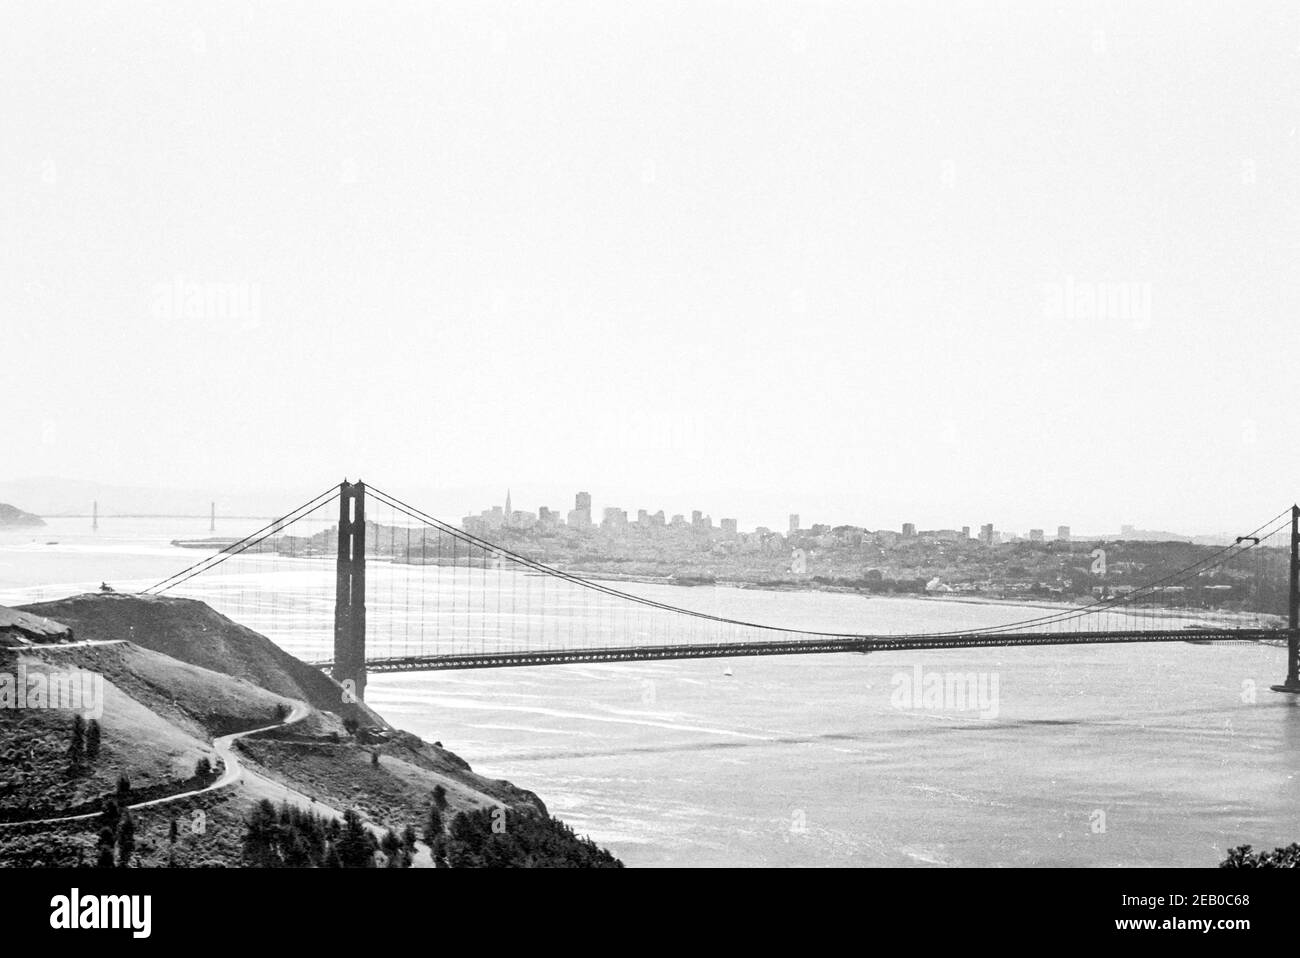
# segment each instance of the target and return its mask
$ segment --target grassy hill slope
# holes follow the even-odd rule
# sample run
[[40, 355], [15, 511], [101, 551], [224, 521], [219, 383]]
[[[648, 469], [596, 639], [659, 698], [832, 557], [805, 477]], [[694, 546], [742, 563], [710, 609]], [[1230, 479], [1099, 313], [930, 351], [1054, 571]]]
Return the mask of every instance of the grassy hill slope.
[[345, 703], [343, 689], [327, 675], [287, 653], [265, 637], [237, 623], [196, 600], [163, 596], [144, 596], [114, 593], [91, 593], [19, 607], [22, 611], [52, 619], [71, 627], [78, 640], [123, 639], [194, 665], [246, 680], [262, 688], [367, 725], [387, 725], [382, 718], [361, 703]]
[[17, 675], [20, 666], [29, 674], [83, 669], [102, 678], [101, 752], [74, 770], [67, 755], [75, 711], [58, 708], [0, 708], [0, 816], [9, 818], [52, 817], [77, 811], [115, 790], [119, 776], [126, 776], [136, 792], [166, 789], [192, 777], [199, 757], [217, 761], [209, 742], [217, 735], [274, 724], [280, 707], [292, 709], [293, 701], [242, 681], [127, 644], [57, 650], [0, 650], [0, 671]]

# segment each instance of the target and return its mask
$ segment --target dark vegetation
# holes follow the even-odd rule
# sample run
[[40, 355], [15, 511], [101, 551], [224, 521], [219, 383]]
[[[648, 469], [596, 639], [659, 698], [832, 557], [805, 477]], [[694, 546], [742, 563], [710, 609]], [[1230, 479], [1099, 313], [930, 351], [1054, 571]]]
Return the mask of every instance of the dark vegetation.
[[[243, 865], [250, 867], [266, 868], [299, 867], [328, 867], [361, 868], [375, 867], [380, 843], [365, 826], [359, 814], [353, 809], [346, 810], [342, 822], [284, 804], [279, 809], [269, 800], [263, 799], [253, 809], [249, 816], [243, 843]], [[391, 863], [395, 855], [400, 866], [409, 865], [409, 855], [403, 859], [400, 845], [395, 847], [390, 843], [385, 853]]]
[[1276, 848], [1271, 852], [1264, 851], [1254, 852], [1251, 845], [1244, 845], [1231, 849], [1228, 855], [1220, 865], [1221, 868], [1293, 868], [1300, 867], [1300, 844], [1293, 843], [1285, 848]]
[[[496, 868], [527, 867], [620, 868], [622, 862], [587, 838], [579, 838], [569, 826], [547, 815], [519, 813], [502, 806], [457, 813], [448, 826], [436, 799], [430, 805], [423, 836], [437, 868]], [[342, 821], [286, 805], [278, 807], [264, 798], [249, 813], [243, 843], [243, 865], [257, 868], [312, 867], [371, 868], [375, 867], [410, 868], [420, 836], [410, 824], [401, 830], [386, 829], [381, 839], [368, 829], [355, 809], [345, 810]], [[114, 833], [104, 829], [100, 847], [110, 849], [100, 863], [112, 864], [111, 849], [115, 833], [121, 858], [121, 827]]]
[[[621, 868], [623, 864], [607, 850], [600, 848], [589, 838], [576, 836], [572, 828], [548, 815], [523, 814], [501, 806], [457, 813], [445, 836], [435, 836], [434, 859], [439, 867], [472, 868], [546, 867], [551, 868]], [[430, 816], [431, 827], [436, 806]]]

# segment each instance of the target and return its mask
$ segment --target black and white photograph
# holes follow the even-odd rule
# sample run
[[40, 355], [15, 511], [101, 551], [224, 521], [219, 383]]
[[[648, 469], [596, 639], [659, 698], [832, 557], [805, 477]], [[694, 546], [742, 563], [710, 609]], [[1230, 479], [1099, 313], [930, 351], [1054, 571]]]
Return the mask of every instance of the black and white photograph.
[[[619, 870], [574, 881], [618, 900], [688, 898], [710, 926], [753, 925], [758, 888], [780, 900], [823, 884], [887, 912], [961, 899], [1010, 935], [1018, 906], [1062, 935], [1249, 946], [1292, 929], [1270, 870], [1300, 866], [1300, 441], [1291, 405], [1300, 377], [1300, 9], [1288, 0], [482, 0], [0, 1], [0, 889], [18, 923], [67, 942], [180, 940], [178, 895], [223, 902], [351, 900], [368, 914], [420, 911], [456, 893], [526, 899], [562, 888], [503, 869]], [[572, 919], [604, 908], [566, 895]]]

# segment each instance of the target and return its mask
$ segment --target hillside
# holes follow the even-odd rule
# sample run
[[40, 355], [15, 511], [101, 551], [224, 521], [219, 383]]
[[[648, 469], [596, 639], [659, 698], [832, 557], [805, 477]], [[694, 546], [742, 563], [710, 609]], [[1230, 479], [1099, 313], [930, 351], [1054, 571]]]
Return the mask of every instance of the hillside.
[[[133, 861], [140, 865], [247, 864], [243, 840], [252, 816], [269, 801], [284, 815], [308, 814], [341, 820], [345, 809], [356, 809], [375, 838], [411, 827], [422, 836], [433, 804], [438, 803], [448, 827], [462, 814], [476, 822], [504, 807], [517, 823], [521, 835], [532, 834], [555, 855], [539, 858], [536, 848], [504, 840], [494, 856], [472, 856], [465, 841], [450, 836], [451, 858], [461, 863], [616, 861], [551, 818], [539, 797], [510, 783], [477, 775], [461, 757], [389, 726], [372, 710], [342, 702], [341, 689], [327, 676], [275, 647], [268, 639], [191, 600], [111, 594], [94, 594], [4, 611], [15, 647], [0, 650], [0, 673], [80, 669], [102, 678], [101, 748], [94, 760], [71, 761], [73, 711], [53, 708], [0, 708], [0, 865], [71, 864], [96, 861], [105, 805], [122, 775], [131, 781], [125, 804], [162, 798], [165, 802], [131, 812], [138, 836]], [[203, 757], [219, 767], [224, 760], [228, 775], [219, 788], [187, 794], [219, 780], [221, 767], [208, 779], [195, 778], [195, 763]], [[433, 864], [429, 846], [418, 842], [409, 859], [419, 867]], [[288, 718], [293, 722], [232, 741], [216, 738], [278, 725]], [[32, 821], [87, 813], [88, 818], [52, 823]], [[192, 822], [188, 830], [174, 828], [176, 821]]]
[[92, 717], [97, 712], [102, 735], [99, 755], [72, 770], [68, 752], [75, 709], [50, 707], [0, 708], [0, 821], [50, 816], [86, 811], [103, 796], [115, 792], [119, 776], [126, 776], [139, 798], [192, 777], [199, 758], [218, 763], [210, 743], [214, 736], [275, 723], [278, 708], [291, 709], [294, 702], [248, 683], [127, 644], [68, 648], [40, 647], [0, 650], [0, 672], [11, 675], [66, 674], [76, 669], [103, 680], [78, 701]]
[[366, 725], [386, 725], [383, 719], [363, 704], [345, 702], [343, 691], [330, 677], [279, 648], [267, 638], [227, 618], [198, 600], [161, 596], [143, 596], [119, 593], [88, 593], [69, 598], [19, 607], [21, 611], [53, 619], [70, 627], [79, 640], [125, 640], [191, 664], [242, 679], [283, 696], [308, 702], [314, 707]]
[[65, 625], [45, 617], [23, 612], [5, 607], [0, 607], [0, 648], [26, 646], [37, 644], [69, 642], [73, 640], [73, 632]]
[[0, 528], [40, 527], [46, 524], [41, 517], [21, 510], [14, 506], [7, 503], [0, 502]]

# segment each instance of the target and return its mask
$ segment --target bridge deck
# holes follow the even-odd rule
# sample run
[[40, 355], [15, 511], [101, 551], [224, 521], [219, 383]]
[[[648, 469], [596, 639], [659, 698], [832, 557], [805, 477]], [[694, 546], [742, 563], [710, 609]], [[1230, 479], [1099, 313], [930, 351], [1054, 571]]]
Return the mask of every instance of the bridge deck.
[[[587, 663], [781, 655], [884, 652], [904, 650], [1193, 641], [1255, 641], [1288, 638], [1286, 629], [1183, 629], [1133, 632], [1103, 632], [869, 636], [833, 636], [795, 640], [655, 646], [639, 646], [457, 654], [367, 659], [365, 669], [371, 673], [497, 668]], [[329, 670], [333, 662], [314, 662], [317, 667]]]

